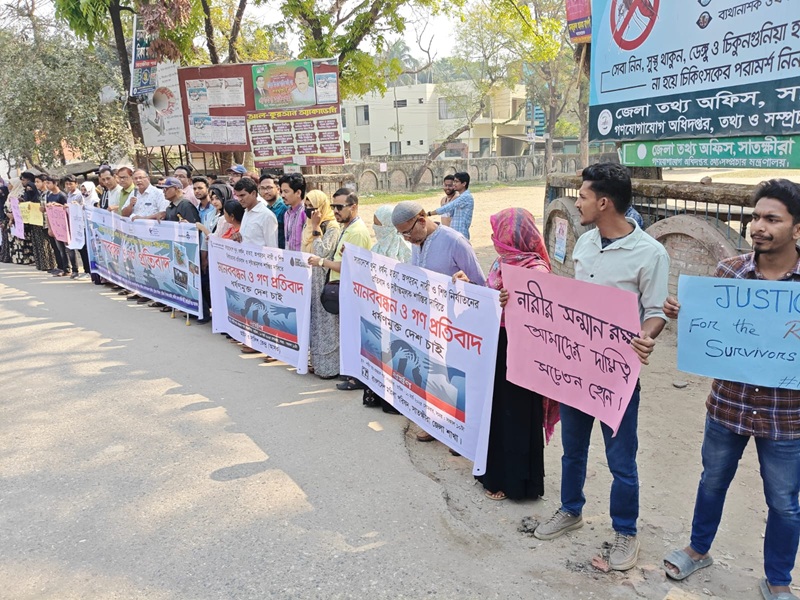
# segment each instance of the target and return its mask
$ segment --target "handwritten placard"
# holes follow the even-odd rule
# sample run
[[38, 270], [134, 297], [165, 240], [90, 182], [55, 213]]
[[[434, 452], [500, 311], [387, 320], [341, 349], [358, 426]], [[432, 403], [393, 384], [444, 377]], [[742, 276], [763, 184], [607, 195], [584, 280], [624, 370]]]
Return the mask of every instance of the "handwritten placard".
[[637, 296], [631, 292], [513, 266], [502, 265], [503, 282], [510, 293], [505, 315], [508, 338], [507, 376], [509, 381], [594, 416], [613, 429], [616, 433], [636, 385], [640, 369], [639, 360], [629, 341], [638, 335], [640, 328]]
[[800, 286], [795, 282], [694, 277], [682, 275], [679, 280], [679, 301], [681, 305], [678, 321], [678, 368], [684, 371], [725, 380], [777, 388], [800, 389]]
[[18, 198], [12, 197], [9, 200], [13, 217], [13, 224], [11, 230], [11, 234], [18, 239], [25, 239], [24, 227], [24, 223], [20, 208], [20, 203]]
[[39, 202], [20, 202], [20, 209], [24, 224], [43, 226], [43, 215]]
[[56, 240], [61, 241], [68, 244], [70, 240], [68, 222], [68, 214], [62, 205], [50, 204], [46, 208], [46, 212], [49, 226]]

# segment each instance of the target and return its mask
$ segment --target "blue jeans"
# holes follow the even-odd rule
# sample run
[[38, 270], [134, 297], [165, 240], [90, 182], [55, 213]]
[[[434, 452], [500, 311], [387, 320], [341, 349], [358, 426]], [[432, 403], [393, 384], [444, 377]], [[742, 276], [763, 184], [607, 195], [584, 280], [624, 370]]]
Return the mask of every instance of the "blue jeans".
[[[764, 547], [765, 575], [772, 586], [788, 586], [791, 582], [791, 572], [794, 567], [800, 536], [800, 506], [798, 499], [800, 492], [800, 439], [779, 441], [763, 438], [755, 438], [768, 513]], [[704, 554], [709, 552], [720, 522], [727, 491], [734, 477], [741, 457], [751, 437], [737, 434], [707, 416], [702, 451], [703, 472], [699, 483], [692, 525], [691, 546], [697, 553]]]
[[[614, 438], [612, 429], [601, 423], [605, 444], [607, 462], [613, 477], [610, 499], [610, 514], [614, 531], [626, 535], [636, 535], [639, 509], [639, 485], [636, 458], [638, 447], [638, 413], [640, 393], [638, 383]], [[561, 488], [561, 509], [573, 515], [580, 515], [586, 500], [583, 491], [586, 475], [590, 439], [595, 418], [579, 410], [560, 404], [562, 444], [563, 448]]]

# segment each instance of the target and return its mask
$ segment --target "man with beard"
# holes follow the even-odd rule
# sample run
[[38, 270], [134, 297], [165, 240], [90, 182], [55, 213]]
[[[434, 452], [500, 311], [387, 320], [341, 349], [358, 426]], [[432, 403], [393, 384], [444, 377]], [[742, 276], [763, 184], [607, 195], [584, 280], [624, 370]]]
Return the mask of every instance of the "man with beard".
[[[764, 542], [764, 566], [766, 578], [761, 580], [760, 591], [765, 600], [797, 600], [790, 588], [800, 537], [800, 392], [797, 388], [773, 388], [715, 379], [706, 403], [707, 412], [701, 453], [703, 469], [697, 492], [689, 545], [666, 556], [664, 562], [665, 573], [672, 579], [681, 580], [714, 562], [709, 552], [721, 520], [726, 495], [748, 442], [754, 437], [768, 512]], [[754, 252], [726, 259], [718, 264], [715, 275], [722, 278], [800, 283], [800, 186], [784, 179], [775, 179], [759, 184], [754, 193], [754, 207], [750, 229]], [[667, 317], [677, 318], [681, 306], [670, 296], [663, 306]], [[786, 335], [795, 334], [791, 329]]]
[[[192, 179], [194, 195], [198, 202], [198, 210], [200, 221], [208, 231], [213, 231], [219, 216], [217, 209], [210, 203], [209, 185], [208, 180], [202, 176], [197, 176]], [[207, 323], [210, 319], [211, 297], [208, 264], [208, 237], [201, 232], [200, 253], [201, 285], [203, 297], [203, 317], [198, 319], [198, 323]]]
[[[444, 195], [440, 202], [440, 206], [444, 206], [454, 200], [457, 195], [454, 186], [454, 175], [448, 175], [444, 177], [443, 186]], [[452, 217], [448, 215], [441, 215], [441, 224], [447, 226], [451, 226]]]

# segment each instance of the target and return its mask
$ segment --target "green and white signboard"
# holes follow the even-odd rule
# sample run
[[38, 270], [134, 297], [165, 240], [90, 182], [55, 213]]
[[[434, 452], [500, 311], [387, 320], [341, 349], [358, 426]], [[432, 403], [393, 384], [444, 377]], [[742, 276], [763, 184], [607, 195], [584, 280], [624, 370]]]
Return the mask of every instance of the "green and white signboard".
[[748, 137], [645, 141], [626, 142], [621, 145], [621, 163], [627, 166], [646, 167], [678, 167], [745, 168], [794, 169], [800, 168], [800, 136], [752, 136]]

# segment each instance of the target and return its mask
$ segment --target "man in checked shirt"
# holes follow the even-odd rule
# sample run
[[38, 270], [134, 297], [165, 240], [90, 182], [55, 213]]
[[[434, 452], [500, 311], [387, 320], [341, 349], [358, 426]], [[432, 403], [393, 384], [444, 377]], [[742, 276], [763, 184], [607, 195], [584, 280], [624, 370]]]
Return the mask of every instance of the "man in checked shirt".
[[[800, 389], [768, 388], [730, 381], [714, 380], [707, 402], [707, 413], [702, 452], [703, 469], [696, 498], [690, 543], [685, 549], [672, 551], [664, 560], [665, 573], [672, 579], [680, 580], [713, 562], [709, 552], [721, 519], [726, 493], [735, 475], [740, 458], [751, 437], [755, 438], [768, 511], [768, 515], [764, 544], [764, 563], [766, 578], [759, 583], [764, 600], [781, 600], [798, 599], [789, 588], [800, 536]], [[716, 277], [800, 282], [800, 186], [784, 179], [774, 179], [758, 185], [754, 194], [755, 207], [751, 224], [751, 234], [754, 252], [724, 260], [717, 266]], [[680, 307], [676, 299], [670, 297], [665, 301], [664, 312], [670, 318], [677, 318]]]

